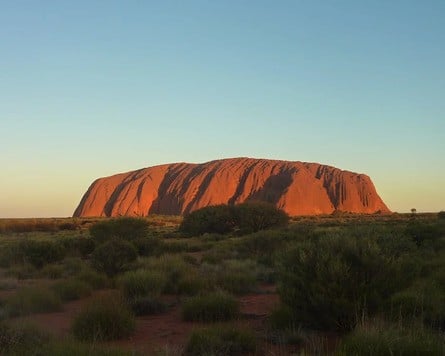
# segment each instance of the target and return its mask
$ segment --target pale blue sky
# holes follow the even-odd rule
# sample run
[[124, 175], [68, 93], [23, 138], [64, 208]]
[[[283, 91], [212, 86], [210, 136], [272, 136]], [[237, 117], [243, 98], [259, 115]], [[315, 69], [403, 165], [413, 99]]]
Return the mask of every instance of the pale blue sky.
[[414, 207], [419, 211], [438, 211], [445, 208], [445, 1], [117, 1], [0, 1], [0, 217], [70, 216], [92, 180], [98, 177], [158, 164], [181, 161], [200, 162], [221, 158], [243, 156], [317, 162], [370, 175], [379, 193], [393, 211], [405, 212]]

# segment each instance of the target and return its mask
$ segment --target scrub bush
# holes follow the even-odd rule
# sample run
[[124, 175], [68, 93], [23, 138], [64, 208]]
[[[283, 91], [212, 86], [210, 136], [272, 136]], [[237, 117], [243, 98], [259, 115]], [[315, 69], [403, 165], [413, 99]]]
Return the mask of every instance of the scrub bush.
[[141, 270], [131, 271], [127, 272], [119, 278], [118, 283], [123, 293], [126, 298], [131, 299], [138, 297], [158, 296], [162, 291], [166, 283], [166, 276], [158, 271], [154, 271], [145, 269], [139, 269]]
[[402, 256], [397, 257], [383, 250], [374, 238], [365, 237], [351, 238], [350, 236], [336, 235], [328, 237], [315, 238], [294, 244], [277, 258], [279, 272], [278, 276], [279, 282], [278, 290], [282, 301], [292, 309], [293, 314], [297, 316], [300, 322], [307, 326], [319, 329], [332, 330], [349, 330], [354, 327], [358, 319], [367, 314], [372, 316], [395, 293], [409, 287], [414, 277], [412, 264], [409, 259]]
[[241, 233], [245, 234], [257, 232], [262, 230], [284, 226], [288, 224], [289, 216], [284, 211], [277, 208], [274, 205], [263, 202], [249, 202], [233, 206], [237, 226]]
[[162, 293], [176, 294], [180, 293], [181, 283], [182, 280], [188, 278], [187, 276], [192, 275], [194, 271], [194, 267], [189, 263], [186, 262], [184, 258], [180, 255], [175, 255], [167, 254], [154, 258], [154, 257], [146, 259], [143, 267], [148, 270], [157, 271], [163, 274], [166, 278], [166, 282], [163, 289]]
[[136, 297], [128, 301], [129, 306], [136, 316], [140, 316], [158, 314], [164, 313], [167, 309], [167, 305], [157, 297], [149, 296], [147, 297]]
[[73, 278], [68, 279], [56, 282], [52, 287], [56, 294], [60, 297], [62, 301], [70, 301], [79, 299], [91, 295], [92, 289], [86, 282]]
[[229, 355], [234, 356], [254, 353], [256, 349], [256, 338], [250, 331], [238, 329], [230, 326], [216, 326], [216, 327], [193, 331], [187, 344], [185, 352], [186, 355], [201, 356], [206, 356], [210, 355], [219, 356]]
[[382, 356], [405, 355], [422, 355], [435, 356], [444, 355], [445, 351], [445, 346], [443, 338], [425, 329], [417, 328], [410, 328], [388, 325], [390, 326], [364, 327], [358, 328], [352, 333], [344, 338], [336, 354], [340, 356], [354, 355], [371, 356], [377, 355]]
[[67, 251], [72, 255], [77, 256], [81, 255], [84, 259], [93, 252], [96, 245], [95, 240], [89, 237], [76, 236], [74, 237], [68, 237], [61, 240], [61, 242]]
[[12, 326], [4, 323], [0, 323], [0, 353], [3, 355], [29, 355], [34, 354], [35, 350], [40, 347], [49, 340], [49, 336], [42, 332], [40, 328], [32, 324], [21, 324]]
[[124, 271], [128, 264], [136, 260], [137, 254], [135, 247], [130, 243], [126, 241], [115, 239], [113, 239], [97, 247], [94, 251], [91, 258], [93, 267], [99, 271], [104, 273], [109, 277], [114, 277], [119, 273]]
[[257, 283], [256, 278], [256, 264], [250, 260], [227, 260], [222, 263], [221, 270], [217, 272], [216, 281], [221, 288], [233, 294], [241, 295], [253, 292]]
[[22, 256], [23, 261], [31, 264], [37, 268], [42, 268], [44, 265], [55, 262], [60, 261], [65, 257], [66, 251], [64, 247], [61, 243], [43, 240], [24, 240], [19, 243], [18, 249], [18, 253]]
[[217, 205], [215, 206], [209, 206], [194, 211], [184, 217], [179, 229], [181, 231], [190, 235], [201, 235], [205, 233], [210, 233], [225, 234], [233, 231], [236, 225], [232, 207], [227, 205]]
[[90, 267], [85, 266], [82, 269], [76, 276], [77, 279], [82, 281], [86, 283], [91, 287], [94, 289], [98, 289], [107, 287], [109, 283], [109, 279], [108, 281], [106, 274], [100, 273], [94, 270]]
[[445, 329], [445, 292], [437, 282], [430, 280], [419, 280], [406, 290], [396, 293], [391, 297], [389, 310], [394, 320], [419, 320], [427, 326], [441, 329]]
[[24, 287], [16, 292], [14, 295], [6, 299], [5, 307], [7, 312], [10, 316], [14, 316], [27, 315], [32, 313], [60, 311], [62, 308], [62, 304], [60, 299], [52, 290], [40, 287]]
[[212, 322], [232, 320], [238, 316], [239, 312], [239, 305], [237, 300], [228, 294], [220, 292], [215, 292], [210, 294], [191, 297], [183, 303], [182, 312], [183, 319], [187, 321], [191, 321]]
[[231, 232], [238, 231], [243, 234], [256, 232], [262, 230], [286, 225], [290, 219], [287, 214], [273, 205], [261, 202], [248, 202], [237, 205], [218, 205], [205, 207], [192, 212], [185, 216], [180, 226], [180, 231], [190, 235], [201, 235], [205, 233], [227, 234]]
[[133, 333], [135, 326], [135, 317], [125, 304], [122, 299], [115, 295], [108, 295], [94, 300], [85, 306], [75, 318], [72, 324], [72, 330], [74, 335], [78, 340], [85, 341], [102, 341], [115, 340], [127, 337]]
[[148, 223], [145, 219], [130, 217], [122, 217], [118, 218], [114, 218], [98, 222], [92, 225], [89, 230], [92, 237], [99, 242], [103, 242], [111, 238], [115, 238], [125, 240], [134, 240], [146, 237], [148, 235], [149, 229]]
[[138, 254], [141, 256], [151, 256], [159, 254], [163, 249], [164, 244], [162, 240], [157, 237], [151, 236], [147, 236], [145, 237], [140, 237], [133, 240], [132, 241], [132, 242], [137, 250]]

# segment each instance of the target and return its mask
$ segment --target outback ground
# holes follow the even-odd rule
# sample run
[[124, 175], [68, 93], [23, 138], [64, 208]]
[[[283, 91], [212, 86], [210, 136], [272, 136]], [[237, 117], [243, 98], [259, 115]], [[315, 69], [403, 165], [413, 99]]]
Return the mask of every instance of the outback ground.
[[11, 355], [288, 355], [417, 355], [443, 355], [445, 351], [445, 220], [442, 214], [400, 214], [366, 215], [338, 214], [326, 216], [292, 218], [285, 222], [277, 220], [265, 225], [243, 211], [243, 221], [233, 225], [225, 210], [194, 215], [186, 224], [179, 216], [152, 216], [145, 218], [0, 219], [0, 354]]

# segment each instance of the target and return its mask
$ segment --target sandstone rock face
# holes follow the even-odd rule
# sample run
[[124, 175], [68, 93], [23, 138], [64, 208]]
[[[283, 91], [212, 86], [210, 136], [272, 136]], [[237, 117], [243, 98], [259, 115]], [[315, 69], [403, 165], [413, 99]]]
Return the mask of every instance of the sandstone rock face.
[[371, 180], [368, 176], [314, 163], [296, 162], [261, 159], [240, 158], [213, 161], [201, 164], [176, 163], [151, 167], [98, 179], [91, 184], [74, 213], [76, 217], [120, 216], [145, 216], [151, 214], [162, 214], [181, 215], [209, 205], [241, 203], [247, 201], [266, 201], [274, 204], [292, 216], [301, 215], [329, 214], [335, 211], [362, 213], [389, 212], [389, 210], [377, 193]]

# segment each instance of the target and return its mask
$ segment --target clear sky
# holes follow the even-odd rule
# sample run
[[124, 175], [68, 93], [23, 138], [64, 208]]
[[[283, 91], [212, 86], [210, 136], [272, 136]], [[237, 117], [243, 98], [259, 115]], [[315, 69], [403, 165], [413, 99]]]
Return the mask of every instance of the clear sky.
[[0, 1], [0, 217], [70, 216], [88, 187], [95, 178], [158, 164], [183, 161], [198, 162], [237, 156], [318, 162], [370, 175], [381, 197], [394, 212], [445, 210], [445, 1], [382, 0], [378, 1], [252, 1], [137, 1], [125, 0], [27, 1]]

